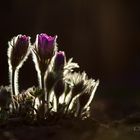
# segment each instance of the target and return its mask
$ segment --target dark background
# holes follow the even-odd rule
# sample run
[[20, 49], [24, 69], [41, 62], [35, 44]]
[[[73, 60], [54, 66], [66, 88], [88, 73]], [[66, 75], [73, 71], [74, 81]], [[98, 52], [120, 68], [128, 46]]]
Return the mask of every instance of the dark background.
[[[73, 57], [75, 62], [78, 62], [81, 67], [81, 70], [85, 70], [89, 76], [100, 80], [100, 85], [96, 93], [95, 98], [96, 103], [95, 107], [99, 112], [108, 108], [108, 102], [114, 111], [117, 109], [127, 113], [135, 110], [139, 110], [140, 94], [140, 4], [135, 0], [38, 0], [5, 0], [4, 3], [0, 3], [0, 75], [0, 85], [5, 85], [9, 84], [8, 79], [7, 50], [7, 42], [14, 36], [18, 34], [25, 34], [32, 37], [32, 42], [34, 42], [36, 34], [43, 32], [53, 36], [54, 35], [58, 35], [58, 45], [60, 50], [64, 50], [66, 52], [67, 58]], [[33, 85], [37, 85], [37, 80], [36, 73], [33, 62], [32, 62], [30, 57], [21, 70], [19, 75], [20, 89], [24, 89]]]

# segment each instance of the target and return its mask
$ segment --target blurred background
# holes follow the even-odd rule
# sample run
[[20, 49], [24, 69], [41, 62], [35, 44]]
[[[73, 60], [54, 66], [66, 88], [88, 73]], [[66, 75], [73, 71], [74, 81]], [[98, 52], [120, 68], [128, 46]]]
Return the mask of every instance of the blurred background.
[[[112, 117], [120, 117], [117, 111], [121, 112], [120, 116], [134, 112], [136, 112], [140, 110], [140, 62], [140, 4], [135, 0], [62, 0], [9, 0], [11, 1], [5, 0], [0, 5], [0, 18], [1, 16], [0, 25], [0, 85], [8, 85], [9, 83], [8, 79], [7, 50], [7, 42], [14, 36], [18, 34], [25, 34], [32, 37], [32, 43], [34, 42], [36, 34], [41, 33], [46, 33], [50, 35], [58, 35], [58, 44], [59, 50], [63, 50], [66, 52], [67, 58], [73, 57], [75, 62], [79, 63], [81, 71], [85, 70], [89, 76], [95, 79], [100, 79], [100, 85], [95, 96], [95, 101], [93, 104], [93, 115], [96, 117], [103, 117], [103, 112], [105, 112]], [[29, 60], [24, 65], [19, 74], [20, 89], [25, 89], [33, 85], [37, 85], [37, 80], [35, 68], [30, 55]]]

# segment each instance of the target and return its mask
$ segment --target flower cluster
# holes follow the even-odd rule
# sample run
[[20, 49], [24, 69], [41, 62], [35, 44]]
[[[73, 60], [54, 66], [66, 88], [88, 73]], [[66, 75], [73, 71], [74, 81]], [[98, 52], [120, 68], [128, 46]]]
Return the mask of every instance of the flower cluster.
[[[96, 90], [99, 84], [99, 80], [95, 81], [94, 79], [89, 79], [85, 72], [79, 73], [81, 72], [74, 72], [75, 69], [79, 68], [79, 65], [76, 63], [74, 63], [72, 58], [68, 60], [66, 58], [65, 51], [59, 51], [56, 42], [57, 36], [52, 37], [44, 33], [36, 35], [36, 39], [34, 44], [30, 44], [30, 37], [23, 35], [19, 35], [13, 38], [9, 41], [8, 56], [9, 72], [10, 80], [10, 87], [1, 87], [0, 92], [0, 115], [1, 117], [4, 111], [5, 116], [14, 116], [24, 118], [30, 118], [31, 120], [46, 119], [53, 116], [66, 117], [78, 117], [83, 119], [90, 116], [90, 105], [93, 99]], [[28, 57], [30, 53], [32, 55], [35, 66], [38, 76], [38, 87], [32, 87], [27, 89], [21, 92], [18, 91], [18, 71], [22, 66], [24, 62]]]

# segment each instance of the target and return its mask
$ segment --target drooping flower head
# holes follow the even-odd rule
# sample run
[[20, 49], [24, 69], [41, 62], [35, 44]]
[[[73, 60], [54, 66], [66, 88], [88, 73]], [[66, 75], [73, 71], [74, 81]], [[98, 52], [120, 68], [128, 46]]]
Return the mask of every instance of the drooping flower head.
[[64, 68], [64, 64], [65, 66], [66, 60], [65, 53], [62, 51], [58, 51], [60, 52], [57, 52], [55, 57], [54, 64], [54, 70], [57, 71], [65, 69]]
[[12, 68], [14, 68], [15, 69], [20, 63], [24, 61], [27, 56], [28, 52], [29, 52], [30, 38], [29, 36], [23, 35], [17, 35], [17, 36], [12, 38], [10, 42], [9, 40], [9, 47], [8, 51], [9, 63], [11, 64]]
[[91, 79], [88, 81], [88, 86], [85, 91], [82, 91], [84, 92], [80, 95], [79, 100], [81, 111], [88, 108], [90, 105], [94, 97], [95, 93], [96, 90], [99, 84], [99, 80], [95, 81]]
[[67, 83], [69, 83], [71, 85], [72, 89], [72, 97], [74, 97], [81, 93], [86, 89], [89, 84], [88, 81], [89, 81], [86, 73], [84, 71], [83, 73], [77, 72], [79, 73], [75, 72], [74, 73], [70, 73], [65, 76]]

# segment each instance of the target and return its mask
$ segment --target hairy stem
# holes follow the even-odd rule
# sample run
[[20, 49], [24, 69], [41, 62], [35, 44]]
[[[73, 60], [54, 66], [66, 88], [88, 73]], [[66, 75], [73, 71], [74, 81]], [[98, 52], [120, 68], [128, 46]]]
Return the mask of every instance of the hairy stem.
[[17, 95], [16, 96], [20, 93], [19, 92], [18, 86], [19, 88], [18, 83], [18, 69], [14, 70], [12, 72], [12, 89], [13, 95]]
[[71, 103], [72, 103], [73, 98], [71, 97], [67, 105], [66, 111], [66, 115], [69, 111], [69, 108]]
[[41, 72], [40, 81], [40, 88], [44, 90], [44, 72]]
[[11, 92], [11, 96], [13, 107], [14, 110], [16, 108], [15, 103], [13, 97], [14, 96], [16, 95], [16, 85], [15, 80], [16, 70], [15, 69], [11, 69], [13, 70], [9, 72], [10, 74], [10, 78]]
[[14, 85], [15, 81], [15, 70], [13, 69], [11, 73], [11, 91], [12, 95], [15, 95], [15, 83]]
[[18, 93], [18, 74], [17, 76], [18, 72], [18, 71], [14, 69], [13, 69], [11, 73], [11, 78], [10, 76], [11, 81], [10, 85], [11, 83], [11, 91], [12, 95], [18, 95], [19, 91]]
[[45, 90], [44, 86], [45, 82], [44, 84], [44, 78], [45, 72], [41, 72], [40, 77], [40, 90], [41, 88], [43, 92], [42, 97], [42, 107], [44, 116], [43, 114], [44, 118], [46, 113], [47, 108], [46, 110], [45, 96]]

